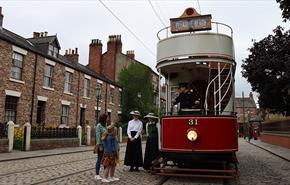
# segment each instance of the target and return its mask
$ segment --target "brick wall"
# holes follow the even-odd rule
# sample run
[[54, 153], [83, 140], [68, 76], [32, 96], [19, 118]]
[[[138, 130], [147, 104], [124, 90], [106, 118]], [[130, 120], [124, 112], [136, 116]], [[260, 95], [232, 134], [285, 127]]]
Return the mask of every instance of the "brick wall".
[[[58, 127], [61, 122], [61, 110], [63, 102], [69, 103], [69, 127], [75, 127], [80, 124], [80, 108], [85, 107], [85, 120], [87, 120], [91, 126], [95, 126], [95, 111], [97, 107], [96, 90], [97, 81], [102, 82], [102, 100], [98, 103], [102, 113], [106, 113], [108, 109], [112, 109], [112, 122], [116, 122], [118, 118], [117, 111], [118, 113], [120, 107], [108, 105], [108, 95], [106, 95], [111, 84], [105, 81], [97, 80], [94, 76], [90, 76], [81, 72], [54, 61], [46, 59], [42, 56], [38, 55], [37, 56], [32, 52], [28, 51], [24, 58], [23, 77], [20, 83], [10, 80], [10, 73], [12, 62], [12, 44], [6, 42], [0, 39], [0, 68], [1, 66], [0, 75], [0, 122], [4, 122], [5, 96], [5, 90], [11, 90], [21, 93], [18, 104], [17, 109], [16, 124], [22, 125], [26, 122], [30, 122], [30, 116], [32, 106], [33, 110], [32, 125], [36, 125], [38, 101], [45, 101], [45, 118], [44, 122], [46, 127]], [[52, 88], [48, 88], [44, 87], [44, 72], [46, 63], [53, 64]], [[65, 74], [66, 70], [73, 71], [72, 78], [72, 89], [71, 93], [64, 93]], [[90, 77], [90, 94], [89, 98], [84, 97], [84, 82], [85, 76]], [[35, 93], [33, 107], [32, 105], [32, 92], [34, 80], [34, 64], [37, 59], [35, 86]], [[114, 96], [117, 102], [119, 102], [117, 94], [118, 90], [116, 86], [116, 96]]]
[[8, 144], [8, 139], [0, 139], [0, 153], [7, 152], [8, 152], [8, 149], [9, 145], [8, 147], [9, 142]]
[[33, 151], [33, 150], [50, 149], [66, 147], [75, 147], [79, 146], [79, 142], [78, 138], [63, 138], [59, 139], [32, 139], [31, 142], [30, 150]]
[[288, 148], [290, 149], [290, 135], [277, 134], [271, 133], [263, 133], [263, 131], [260, 135], [260, 140], [263, 142], [271, 144], [276, 145], [283, 147]]
[[15, 80], [11, 79], [12, 56], [13, 50], [12, 45], [0, 39], [0, 52], [1, 50], [0, 59], [0, 74], [1, 78], [0, 83], [0, 111], [0, 120], [4, 122], [4, 113], [5, 101], [7, 90], [21, 93], [18, 103], [17, 110], [17, 116], [16, 120], [17, 124], [23, 124], [30, 121], [31, 100], [32, 96], [33, 76], [35, 57], [34, 53], [28, 52], [24, 57], [23, 67], [22, 80]]

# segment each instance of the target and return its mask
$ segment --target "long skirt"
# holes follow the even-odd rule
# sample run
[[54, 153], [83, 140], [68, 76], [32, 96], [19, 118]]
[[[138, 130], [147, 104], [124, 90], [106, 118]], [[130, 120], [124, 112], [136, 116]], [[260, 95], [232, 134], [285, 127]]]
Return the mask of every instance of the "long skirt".
[[144, 169], [149, 170], [152, 165], [152, 161], [156, 159], [159, 155], [158, 142], [158, 137], [148, 137], [146, 143], [145, 153], [144, 162]]
[[[125, 165], [129, 166], [133, 166], [138, 167], [143, 166], [142, 153], [141, 140], [140, 135], [138, 138], [133, 141], [130, 141], [129, 137], [128, 139], [126, 149], [124, 164]], [[135, 131], [131, 131], [131, 136], [133, 137], [135, 136], [137, 132]]]

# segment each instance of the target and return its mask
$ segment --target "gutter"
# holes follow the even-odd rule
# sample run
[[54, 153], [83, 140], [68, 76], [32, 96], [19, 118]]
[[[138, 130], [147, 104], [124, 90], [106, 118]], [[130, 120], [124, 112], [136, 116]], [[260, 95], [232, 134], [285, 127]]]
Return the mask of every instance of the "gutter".
[[36, 76], [37, 66], [38, 60], [38, 56], [39, 55], [35, 54], [35, 60], [34, 69], [33, 80], [32, 95], [31, 105], [30, 120], [30, 124], [32, 125], [33, 114], [34, 110], [34, 102], [35, 92]]

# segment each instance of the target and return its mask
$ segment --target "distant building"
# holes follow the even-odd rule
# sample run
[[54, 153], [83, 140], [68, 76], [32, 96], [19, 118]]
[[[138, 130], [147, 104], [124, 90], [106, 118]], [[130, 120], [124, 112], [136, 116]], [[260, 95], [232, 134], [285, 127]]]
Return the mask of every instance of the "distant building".
[[252, 91], [249, 95], [249, 97], [236, 97], [235, 100], [235, 111], [237, 114], [237, 122], [239, 126], [239, 132], [242, 133], [243, 133], [243, 129], [244, 123], [248, 123], [252, 120], [253, 120], [257, 119], [258, 111], [255, 101], [254, 102]]

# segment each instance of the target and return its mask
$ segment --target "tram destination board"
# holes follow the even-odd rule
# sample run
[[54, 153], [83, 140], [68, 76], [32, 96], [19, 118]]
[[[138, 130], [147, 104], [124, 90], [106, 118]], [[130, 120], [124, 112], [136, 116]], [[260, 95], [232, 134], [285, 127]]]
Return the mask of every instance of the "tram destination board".
[[174, 18], [170, 19], [170, 24], [172, 34], [173, 33], [187, 32], [196, 31], [207, 30], [211, 30], [211, 15], [201, 15], [203, 16], [198, 16], [182, 18]]

